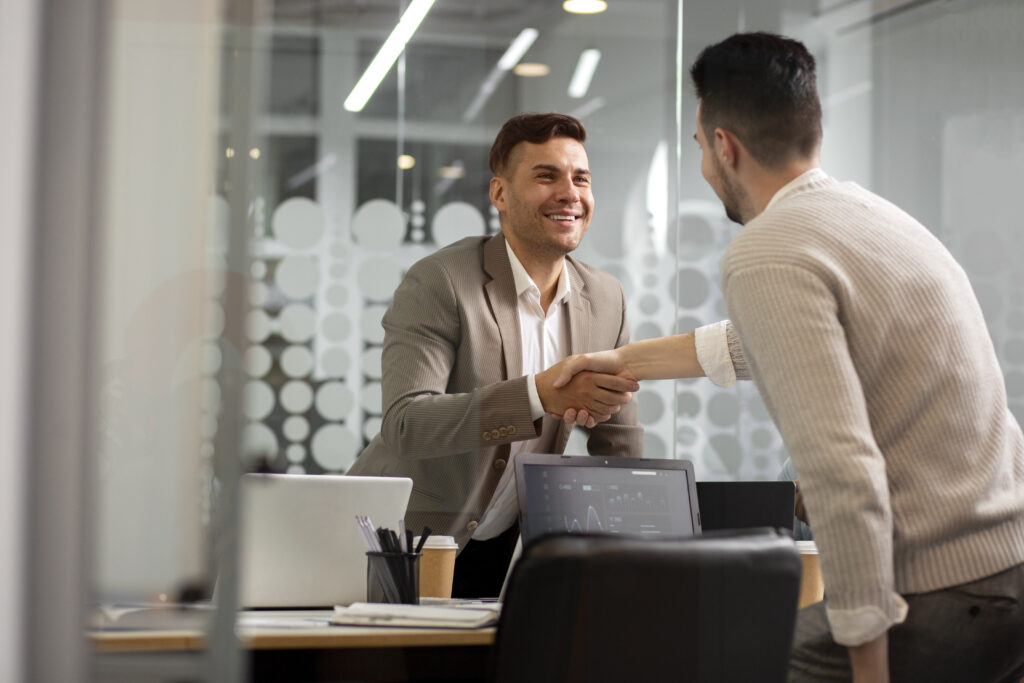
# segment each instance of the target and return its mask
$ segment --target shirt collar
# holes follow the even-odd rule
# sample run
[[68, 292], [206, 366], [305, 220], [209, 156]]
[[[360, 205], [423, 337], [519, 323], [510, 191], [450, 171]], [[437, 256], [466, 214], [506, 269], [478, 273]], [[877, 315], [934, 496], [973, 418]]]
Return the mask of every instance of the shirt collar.
[[[539, 297], [539, 289], [529, 275], [506, 239], [505, 244], [516, 288], [517, 297], [527, 291], [534, 290]], [[563, 268], [559, 278], [553, 303], [559, 303], [567, 299], [571, 293], [571, 289], [567, 269], [567, 265], [563, 258]]]
[[784, 197], [796, 190], [804, 186], [814, 182], [823, 180], [829, 177], [827, 173], [820, 168], [813, 168], [806, 171], [795, 178], [779, 189], [773, 196], [766, 206], [764, 212], [769, 209]]

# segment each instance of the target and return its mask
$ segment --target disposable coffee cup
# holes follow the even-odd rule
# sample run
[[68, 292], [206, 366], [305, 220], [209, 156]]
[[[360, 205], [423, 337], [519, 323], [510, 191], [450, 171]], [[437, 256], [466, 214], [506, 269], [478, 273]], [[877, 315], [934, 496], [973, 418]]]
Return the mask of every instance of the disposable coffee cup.
[[[459, 546], [453, 536], [445, 536], [429, 535], [421, 551], [419, 583], [419, 597], [451, 598], [455, 561]], [[419, 537], [415, 537], [414, 546], [419, 544]]]
[[821, 601], [824, 597], [824, 585], [820, 569], [818, 550], [814, 541], [797, 541], [796, 544], [801, 555], [802, 565], [802, 571], [798, 604], [798, 609]]

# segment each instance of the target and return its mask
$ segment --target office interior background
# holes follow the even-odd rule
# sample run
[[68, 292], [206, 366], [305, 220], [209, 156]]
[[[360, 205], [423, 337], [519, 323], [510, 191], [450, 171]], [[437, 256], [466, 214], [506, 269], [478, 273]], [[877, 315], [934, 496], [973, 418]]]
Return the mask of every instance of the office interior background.
[[[625, 289], [634, 340], [686, 331], [727, 316], [718, 285], [718, 260], [736, 229], [699, 173], [699, 149], [692, 140], [696, 104], [686, 70], [702, 48], [738, 30], [773, 30], [804, 40], [818, 60], [825, 132], [822, 164], [836, 178], [855, 181], [902, 206], [938, 235], [967, 270], [984, 310], [1015, 416], [1024, 418], [1024, 235], [1017, 194], [1024, 171], [1024, 2], [1010, 0], [610, 0], [599, 14], [568, 13], [560, 0], [436, 0], [396, 61], [361, 109], [350, 93], [406, 10], [418, 4], [407, 0], [82, 0], [0, 0], [0, 146], [3, 300], [0, 554], [4, 555], [0, 609], [0, 680], [87, 678], [91, 654], [80, 636], [89, 603], [177, 595], [184, 586], [209, 587], [218, 567], [217, 533], [234, 522], [217, 508], [240, 470], [265, 466], [283, 472], [344, 473], [381, 424], [381, 317], [404, 272], [417, 259], [462, 236], [497, 233], [498, 219], [487, 199], [487, 151], [500, 124], [519, 111], [561, 111], [584, 121], [597, 207], [577, 257], [618, 276]], [[752, 383], [722, 390], [703, 380], [646, 383], [639, 395], [645, 457], [691, 459], [699, 479], [774, 479], [787, 453]], [[46, 658], [43, 636], [62, 645], [65, 658]], [[566, 452], [585, 453], [583, 436], [574, 435]], [[62, 624], [43, 623], [38, 614], [59, 614]]]

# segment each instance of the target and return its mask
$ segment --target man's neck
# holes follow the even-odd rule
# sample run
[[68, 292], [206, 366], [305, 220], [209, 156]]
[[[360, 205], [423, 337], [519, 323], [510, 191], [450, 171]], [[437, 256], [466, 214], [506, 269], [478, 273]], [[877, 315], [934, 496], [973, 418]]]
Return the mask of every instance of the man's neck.
[[814, 158], [795, 161], [778, 170], [769, 170], [763, 169], [750, 183], [750, 195], [756, 216], [761, 214], [778, 191], [793, 180], [809, 170], [821, 167], [816, 156]]
[[563, 270], [565, 256], [552, 257], [546, 254], [536, 254], [528, 253], [510, 242], [510, 246], [526, 272], [539, 290], [542, 309], [546, 312], [557, 292], [558, 282]]

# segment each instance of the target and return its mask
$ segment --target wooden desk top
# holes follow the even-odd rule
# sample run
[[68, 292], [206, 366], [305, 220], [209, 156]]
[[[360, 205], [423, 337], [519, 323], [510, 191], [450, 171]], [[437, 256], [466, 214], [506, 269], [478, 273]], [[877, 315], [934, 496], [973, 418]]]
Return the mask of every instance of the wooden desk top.
[[[243, 647], [250, 650], [269, 649], [296, 649], [455, 646], [489, 646], [494, 642], [495, 628], [468, 629], [393, 628], [327, 625], [329, 612], [269, 612], [247, 613], [240, 622], [239, 631]], [[95, 652], [110, 653], [200, 650], [206, 646], [202, 630], [160, 630], [100, 630], [87, 632]], [[314, 621], [323, 621], [322, 626]]]

